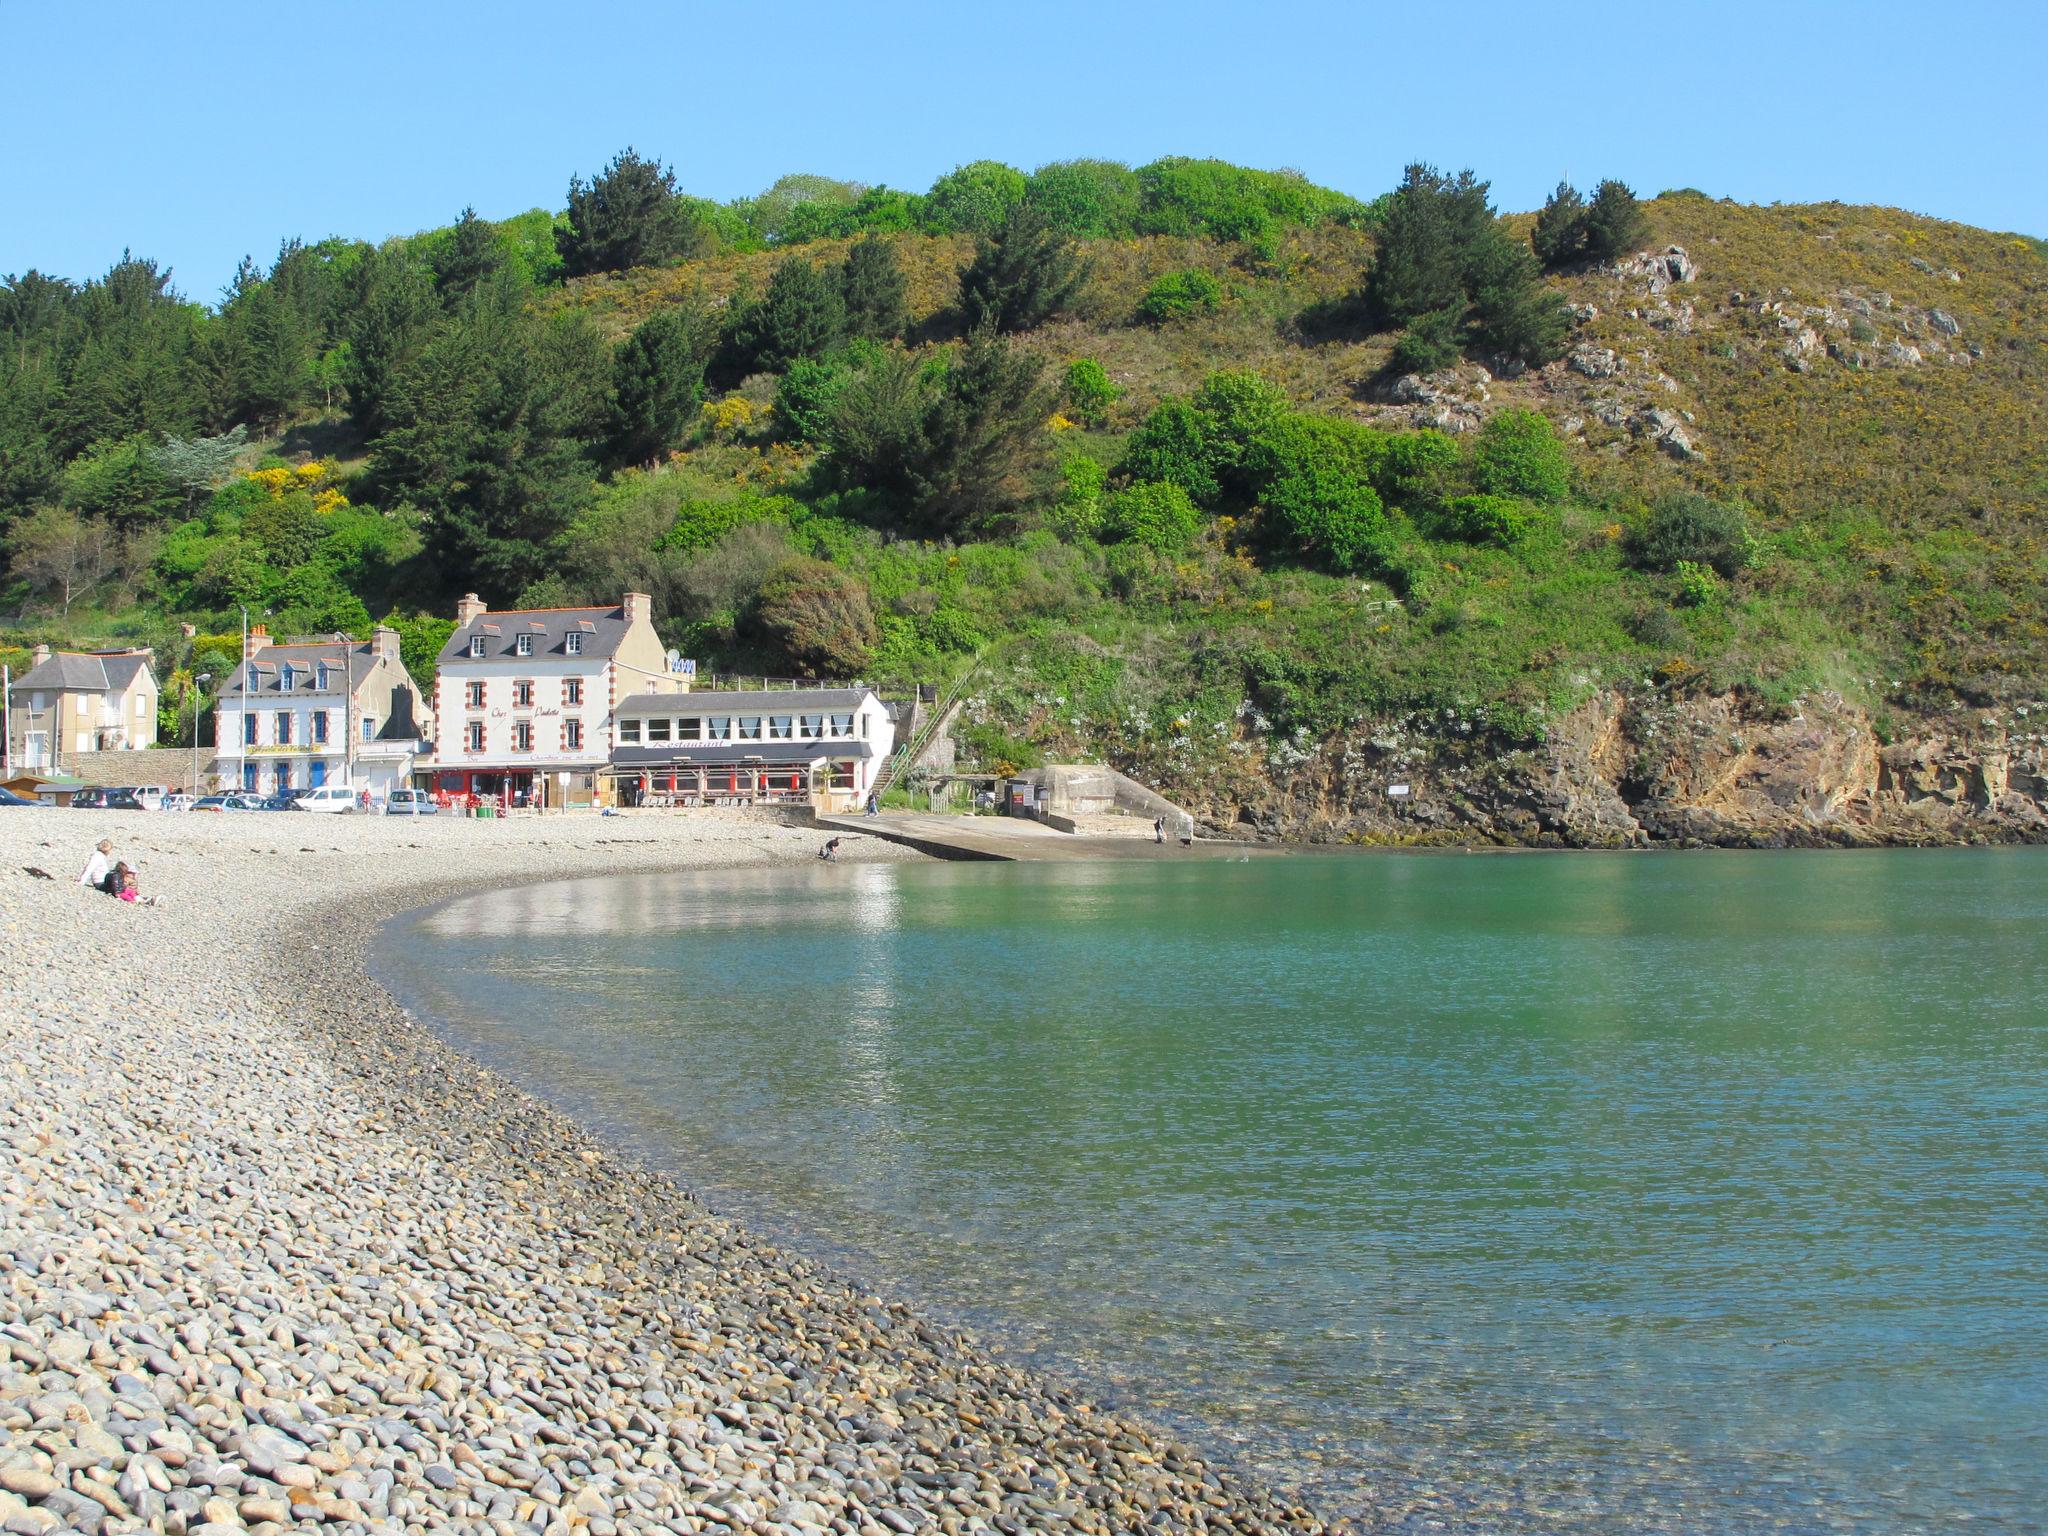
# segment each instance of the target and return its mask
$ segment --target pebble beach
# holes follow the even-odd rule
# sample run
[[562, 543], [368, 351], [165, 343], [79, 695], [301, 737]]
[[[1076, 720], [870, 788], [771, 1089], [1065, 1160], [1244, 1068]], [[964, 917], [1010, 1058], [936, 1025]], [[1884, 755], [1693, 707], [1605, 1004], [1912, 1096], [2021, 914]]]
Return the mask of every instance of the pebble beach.
[[[557, 877], [811, 860], [822, 835], [737, 813], [508, 820], [117, 814], [36, 809], [0, 813], [0, 1528], [12, 1533], [467, 1532], [516, 1533], [1153, 1531], [1316, 1532], [1336, 1528], [1071, 1388], [1011, 1366], [998, 1352], [754, 1236], [440, 1041], [366, 976], [363, 959], [384, 918], [442, 896]], [[134, 907], [76, 885], [87, 851], [105, 836], [162, 904]], [[849, 837], [849, 860], [910, 857], [890, 844]]]

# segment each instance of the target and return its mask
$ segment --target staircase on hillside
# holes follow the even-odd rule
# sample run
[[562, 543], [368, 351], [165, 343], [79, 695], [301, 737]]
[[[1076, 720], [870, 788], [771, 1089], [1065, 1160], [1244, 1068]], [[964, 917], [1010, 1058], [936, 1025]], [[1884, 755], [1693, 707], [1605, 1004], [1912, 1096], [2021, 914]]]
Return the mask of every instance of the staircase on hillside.
[[877, 801], [917, 764], [934, 740], [949, 729], [959, 710], [966, 689], [979, 670], [979, 657], [954, 680], [945, 694], [935, 705], [907, 742], [890, 755], [875, 779], [872, 792]]

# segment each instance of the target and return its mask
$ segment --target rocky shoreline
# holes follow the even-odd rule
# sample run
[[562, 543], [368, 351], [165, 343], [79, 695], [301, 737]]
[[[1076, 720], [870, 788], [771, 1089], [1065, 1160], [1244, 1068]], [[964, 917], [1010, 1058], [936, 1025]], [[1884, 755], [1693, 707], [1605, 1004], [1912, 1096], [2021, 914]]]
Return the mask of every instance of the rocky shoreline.
[[[818, 835], [738, 817], [402, 822], [348, 818], [108, 816], [37, 810], [0, 813], [0, 1264], [0, 1529], [12, 1532], [470, 1531], [491, 1533], [1160, 1531], [1315, 1532], [1336, 1527], [1205, 1462], [1151, 1428], [1105, 1410], [708, 1212], [670, 1180], [616, 1158], [573, 1123], [420, 1029], [363, 970], [375, 929], [389, 915], [448, 893], [570, 875], [809, 859]], [[86, 848], [105, 834], [165, 904], [131, 908], [73, 884]], [[853, 858], [902, 856], [859, 838]]]

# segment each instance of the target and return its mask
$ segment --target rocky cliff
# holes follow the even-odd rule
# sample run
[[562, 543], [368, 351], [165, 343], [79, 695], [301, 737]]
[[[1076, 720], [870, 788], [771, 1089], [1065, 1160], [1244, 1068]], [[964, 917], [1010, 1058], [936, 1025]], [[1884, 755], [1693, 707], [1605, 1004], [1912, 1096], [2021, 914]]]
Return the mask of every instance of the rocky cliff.
[[1916, 845], [2048, 841], [2048, 725], [2048, 703], [1924, 721], [1888, 741], [1865, 713], [1829, 696], [1771, 714], [1749, 710], [1734, 696], [1632, 698], [1605, 692], [1582, 705], [1538, 746], [1515, 746], [1461, 721], [1414, 718], [1358, 726], [1303, 750], [1297, 763], [1178, 788], [1219, 833], [1294, 841], [1424, 845], [1472, 843], [1562, 847], [1694, 846], [1773, 847]]

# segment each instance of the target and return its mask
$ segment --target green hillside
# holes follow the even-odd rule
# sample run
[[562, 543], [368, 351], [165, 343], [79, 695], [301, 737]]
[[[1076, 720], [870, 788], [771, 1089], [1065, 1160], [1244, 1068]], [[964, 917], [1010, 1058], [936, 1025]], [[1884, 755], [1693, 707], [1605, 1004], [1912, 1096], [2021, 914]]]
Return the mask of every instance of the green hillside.
[[1870, 207], [1743, 207], [1687, 192], [1596, 202], [1619, 226], [1491, 215], [1482, 185], [1423, 175], [1371, 201], [1213, 162], [960, 169], [920, 196], [801, 178], [724, 208], [682, 197], [647, 163], [622, 157], [554, 214], [462, 223], [403, 242], [290, 246], [214, 312], [179, 302], [138, 262], [82, 287], [28, 275], [0, 286], [0, 489], [12, 562], [9, 643], [150, 639], [185, 663], [175, 624], [223, 634], [241, 601], [273, 612], [272, 629], [353, 629], [395, 612], [424, 656], [452, 596], [473, 587], [496, 604], [580, 601], [647, 589], [667, 639], [714, 669], [931, 681], [981, 666], [967, 744], [989, 765], [1101, 753], [1170, 782], [1286, 755], [1338, 728], [1377, 719], [1524, 742], [1594, 689], [1737, 691], [1764, 712], [1826, 689], [1887, 719], [2034, 700], [2045, 675], [2048, 269], [2040, 243]]

